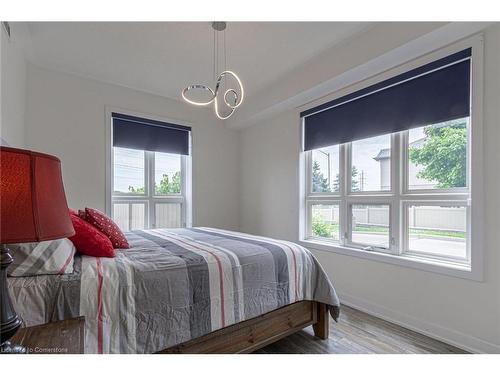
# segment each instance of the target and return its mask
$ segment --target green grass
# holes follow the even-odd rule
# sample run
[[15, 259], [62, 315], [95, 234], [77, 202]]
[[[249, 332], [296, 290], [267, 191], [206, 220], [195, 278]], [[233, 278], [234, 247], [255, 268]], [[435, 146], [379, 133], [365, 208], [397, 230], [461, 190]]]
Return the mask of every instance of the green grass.
[[435, 230], [419, 229], [410, 229], [410, 235], [420, 235], [427, 236], [448, 237], [465, 239], [465, 234], [464, 232], [444, 231]]
[[383, 233], [388, 233], [389, 231], [390, 230], [386, 227], [373, 226], [369, 226], [357, 225], [353, 231], [355, 232], [372, 233], [376, 234]]

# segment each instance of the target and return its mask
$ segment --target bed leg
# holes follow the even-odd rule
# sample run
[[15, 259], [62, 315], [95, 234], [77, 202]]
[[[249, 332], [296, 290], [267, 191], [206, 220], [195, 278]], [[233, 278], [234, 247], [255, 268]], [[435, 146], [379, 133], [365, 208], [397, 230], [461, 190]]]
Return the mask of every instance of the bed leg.
[[329, 335], [329, 323], [328, 310], [326, 305], [322, 303], [317, 302], [316, 310], [317, 314], [317, 323], [313, 324], [313, 328], [315, 336], [321, 339], [328, 339]]

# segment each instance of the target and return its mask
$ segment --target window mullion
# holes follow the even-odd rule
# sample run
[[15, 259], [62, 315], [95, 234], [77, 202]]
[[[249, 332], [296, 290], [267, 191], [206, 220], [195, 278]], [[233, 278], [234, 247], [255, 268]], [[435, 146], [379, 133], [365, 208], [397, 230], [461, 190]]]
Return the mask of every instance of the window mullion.
[[312, 194], [312, 151], [306, 151], [305, 154], [305, 167], [306, 165], [305, 174], [305, 194], [306, 200], [310, 198]]
[[181, 160], [181, 171], [180, 169], [181, 177], [181, 193], [182, 197], [181, 210], [181, 227], [186, 227], [186, 221], [187, 223], [186, 214], [186, 200], [184, 199], [186, 196], [186, 189], [187, 185], [186, 180], [186, 158], [185, 154], [180, 156]]
[[312, 151], [304, 151], [305, 173], [305, 179], [303, 187], [305, 189], [304, 198], [305, 196], [304, 207], [305, 219], [303, 223], [303, 227], [302, 227], [305, 238], [309, 238], [311, 235], [311, 228], [312, 224], [311, 219], [310, 206], [309, 201], [311, 193], [311, 170], [312, 168], [311, 161], [312, 163], [311, 156]]
[[155, 206], [153, 201], [154, 189], [154, 151], [145, 151], [146, 155], [146, 177], [145, 177], [147, 189], [146, 188], [147, 196], [147, 201], [148, 201], [146, 209], [147, 225], [151, 228], [156, 227], [155, 218]]
[[404, 225], [402, 228], [402, 213], [401, 201], [402, 183], [403, 179], [406, 179], [403, 169], [402, 154], [403, 156], [401, 141], [401, 137], [402, 133], [394, 133], [391, 138], [391, 189], [393, 193], [392, 203], [390, 207], [391, 214], [390, 217], [390, 249], [394, 254], [399, 255], [402, 253], [403, 241], [404, 236], [403, 235]]
[[350, 144], [341, 144], [339, 153], [340, 159], [339, 176], [340, 174], [340, 202], [339, 206], [340, 214], [339, 212], [340, 222], [340, 243], [345, 246], [347, 244], [349, 236], [348, 213], [348, 208], [346, 200], [348, 190], [350, 190], [348, 186], [351, 182], [350, 173], [346, 173], [346, 171], [350, 170], [350, 159], [349, 155], [350, 149]]

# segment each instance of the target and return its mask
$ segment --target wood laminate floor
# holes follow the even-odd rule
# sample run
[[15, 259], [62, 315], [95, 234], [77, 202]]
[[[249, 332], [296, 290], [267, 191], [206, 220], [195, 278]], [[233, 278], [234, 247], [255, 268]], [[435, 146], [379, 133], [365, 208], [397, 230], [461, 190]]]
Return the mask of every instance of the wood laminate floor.
[[465, 351], [418, 333], [346, 306], [342, 306], [341, 315], [338, 323], [330, 321], [330, 336], [328, 340], [321, 340], [314, 337], [312, 327], [307, 328], [275, 343], [265, 347], [255, 353], [265, 354], [317, 354], [326, 353], [349, 354], [366, 354], [370, 353], [387, 354], [422, 353], [466, 353]]

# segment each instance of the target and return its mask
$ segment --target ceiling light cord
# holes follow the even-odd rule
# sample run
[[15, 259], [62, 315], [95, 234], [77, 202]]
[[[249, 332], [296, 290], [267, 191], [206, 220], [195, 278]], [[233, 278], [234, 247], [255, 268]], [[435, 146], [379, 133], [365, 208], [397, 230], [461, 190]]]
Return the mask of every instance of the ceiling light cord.
[[215, 83], [216, 79], [216, 56], [215, 47], [215, 43], [216, 33], [214, 28], [213, 33], [213, 80]]

